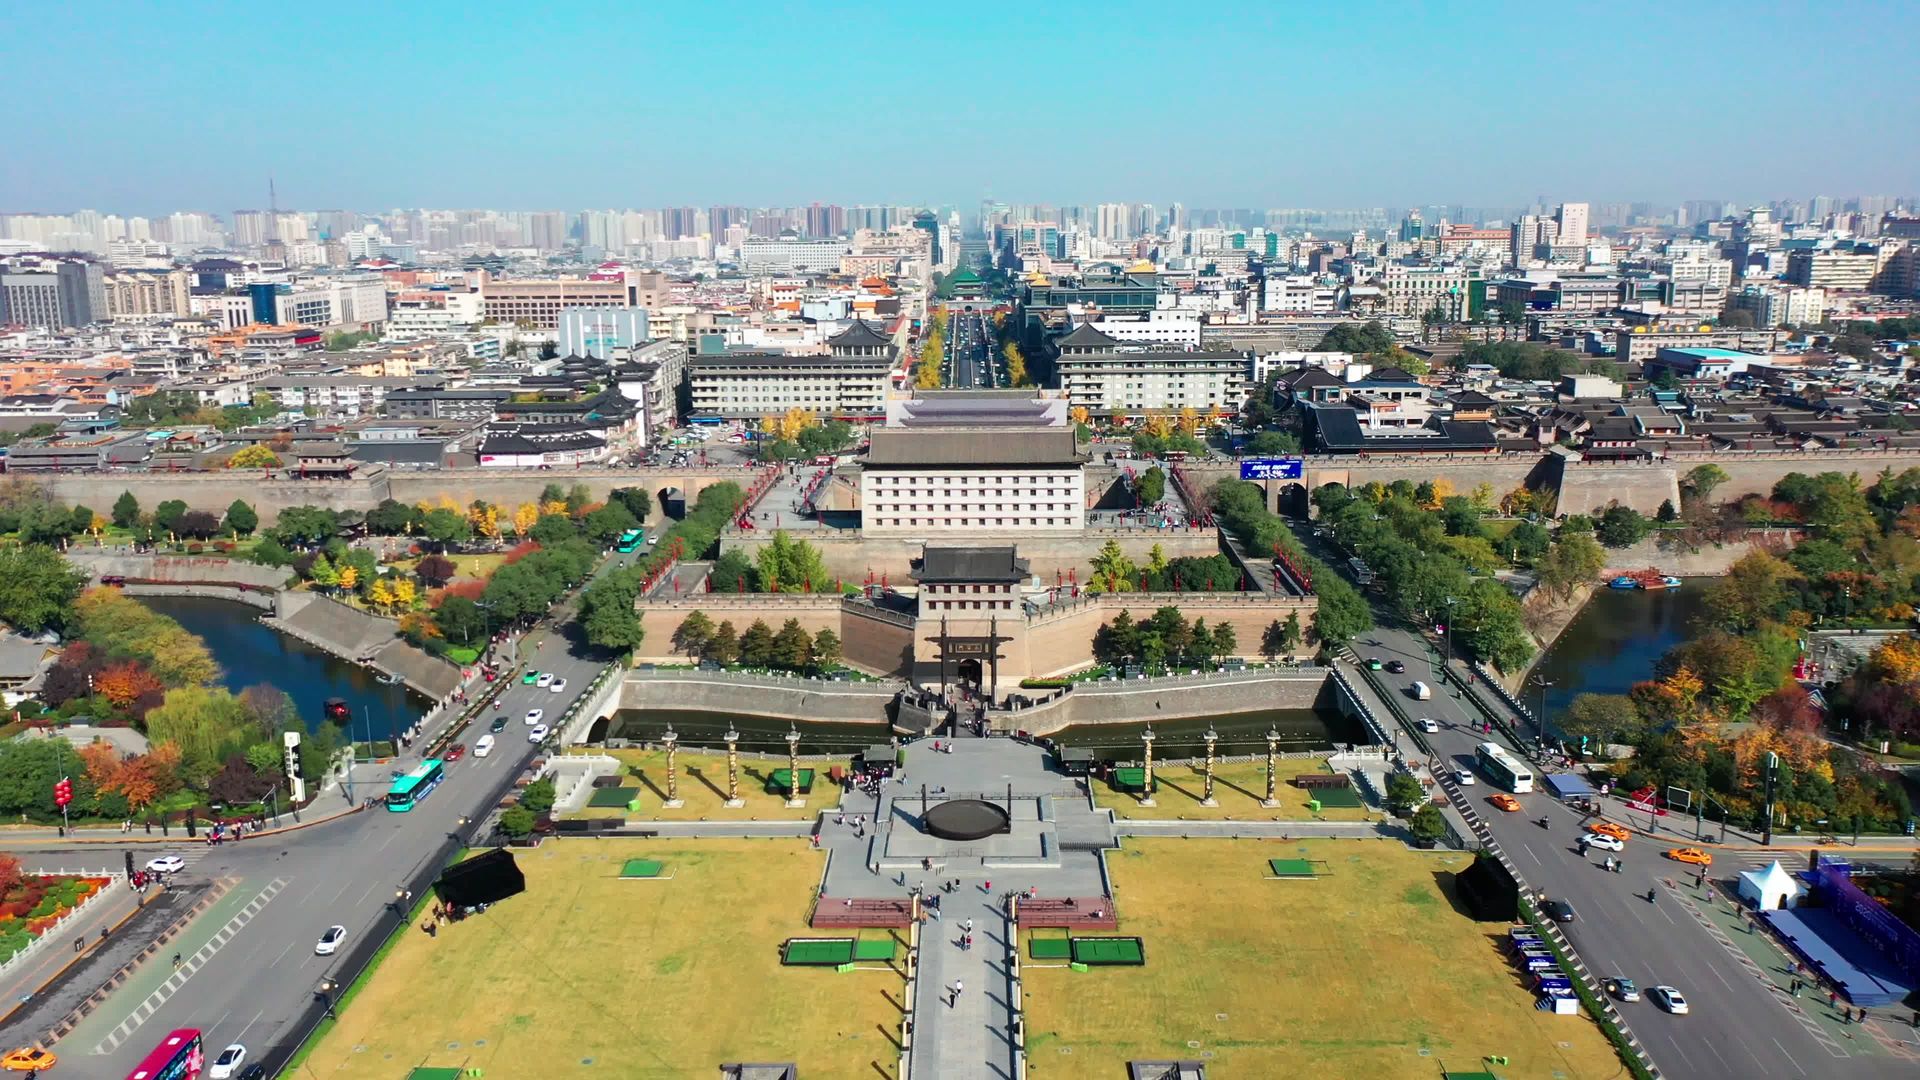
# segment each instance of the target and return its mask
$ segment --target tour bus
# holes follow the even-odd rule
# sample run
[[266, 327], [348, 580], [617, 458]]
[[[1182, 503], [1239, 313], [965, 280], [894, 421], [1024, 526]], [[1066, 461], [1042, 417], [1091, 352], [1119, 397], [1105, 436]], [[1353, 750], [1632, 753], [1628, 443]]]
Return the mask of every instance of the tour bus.
[[1484, 742], [1477, 747], [1476, 762], [1481, 772], [1497, 785], [1515, 794], [1530, 793], [1533, 789], [1533, 775], [1529, 769], [1496, 743]]
[[202, 1034], [199, 1029], [184, 1028], [171, 1031], [127, 1076], [127, 1080], [195, 1080], [206, 1066]]
[[436, 758], [428, 758], [419, 766], [394, 780], [387, 797], [387, 809], [392, 812], [408, 812], [420, 801], [425, 799], [444, 777], [443, 762]]
[[620, 553], [631, 553], [644, 543], [644, 529], [632, 529], [624, 532], [617, 541], [616, 550]]

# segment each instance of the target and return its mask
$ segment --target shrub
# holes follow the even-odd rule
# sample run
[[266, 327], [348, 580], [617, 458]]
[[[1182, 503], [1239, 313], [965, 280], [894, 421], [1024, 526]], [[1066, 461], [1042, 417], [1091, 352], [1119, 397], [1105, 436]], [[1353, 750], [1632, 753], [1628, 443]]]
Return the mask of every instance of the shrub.
[[1018, 685], [1023, 689], [1048, 689], [1063, 688], [1071, 685], [1072, 680], [1064, 678], [1023, 678]]

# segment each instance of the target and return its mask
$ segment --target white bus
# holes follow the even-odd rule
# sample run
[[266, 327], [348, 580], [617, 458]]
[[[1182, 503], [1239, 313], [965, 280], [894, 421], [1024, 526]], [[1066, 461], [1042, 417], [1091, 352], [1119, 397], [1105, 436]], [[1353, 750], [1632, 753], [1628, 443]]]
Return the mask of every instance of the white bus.
[[1533, 789], [1533, 776], [1529, 769], [1496, 743], [1484, 742], [1477, 746], [1476, 760], [1478, 767], [1493, 783], [1515, 794], [1530, 793]]

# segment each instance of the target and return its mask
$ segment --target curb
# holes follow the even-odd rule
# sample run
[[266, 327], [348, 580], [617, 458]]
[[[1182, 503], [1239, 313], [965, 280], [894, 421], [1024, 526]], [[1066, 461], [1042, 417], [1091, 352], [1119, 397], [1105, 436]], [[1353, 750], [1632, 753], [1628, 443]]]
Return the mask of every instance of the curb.
[[[103, 845], [205, 843], [205, 836], [186, 836], [183, 831], [182, 836], [135, 836], [128, 834], [117, 834], [111, 837], [73, 836], [51, 838], [51, 842], [58, 844], [80, 844]], [[299, 831], [346, 817], [366, 809], [364, 804], [356, 804], [343, 811], [331, 815], [259, 832], [247, 834], [246, 839], [268, 838]], [[9, 835], [0, 831], [0, 841]]]
[[136, 969], [182, 931], [207, 908], [231, 891], [237, 879], [222, 878], [190, 909], [179, 917], [151, 941], [133, 958], [117, 969], [77, 1007], [55, 1024], [42, 1041], [49, 1047], [71, 1032], [81, 1020], [97, 1009]]

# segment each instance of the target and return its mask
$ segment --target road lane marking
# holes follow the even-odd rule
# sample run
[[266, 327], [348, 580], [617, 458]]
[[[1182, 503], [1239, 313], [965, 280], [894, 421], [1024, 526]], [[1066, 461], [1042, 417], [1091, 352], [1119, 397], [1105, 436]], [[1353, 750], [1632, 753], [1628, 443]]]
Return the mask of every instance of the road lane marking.
[[212, 939], [186, 958], [178, 969], [153, 991], [92, 1051], [101, 1056], [110, 1053], [129, 1037], [175, 994], [226, 944], [288, 885], [288, 879], [276, 878], [235, 914]]
[[1806, 1071], [1792, 1056], [1778, 1039], [1772, 1039], [1782, 1056], [1786, 1058], [1802, 1075], [1806, 1075]]

